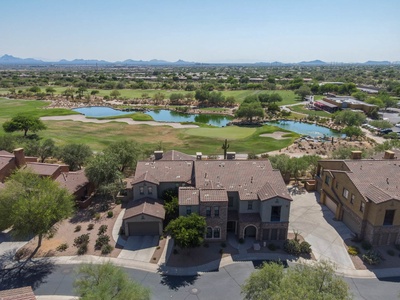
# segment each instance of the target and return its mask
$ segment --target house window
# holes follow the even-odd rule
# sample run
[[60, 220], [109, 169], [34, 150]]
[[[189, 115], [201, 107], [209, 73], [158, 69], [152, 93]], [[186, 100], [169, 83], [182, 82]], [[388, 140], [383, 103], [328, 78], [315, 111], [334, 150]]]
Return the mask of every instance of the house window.
[[253, 201], [248, 201], [248, 210], [252, 210], [253, 208]]
[[213, 234], [212, 229], [211, 227], [207, 227], [206, 234], [206, 238], [212, 238], [212, 232]]
[[215, 227], [214, 230], [214, 238], [220, 238], [220, 228], [219, 227]]
[[327, 174], [325, 177], [325, 184], [329, 185], [330, 183], [330, 178]]
[[228, 196], [228, 207], [233, 207], [234, 199], [234, 197], [230, 196]]
[[219, 207], [217, 206], [215, 207], [214, 208], [214, 215], [215, 217], [219, 217]]
[[353, 193], [351, 196], [350, 203], [353, 204], [355, 199], [355, 195]]
[[139, 192], [142, 196], [144, 193], [144, 188], [145, 187], [141, 186], [139, 188]]
[[186, 206], [186, 215], [190, 215], [192, 212], [191, 206]]
[[209, 217], [211, 216], [211, 207], [206, 207], [206, 216]]
[[152, 194], [152, 188], [150, 185], [148, 188], [148, 194]]
[[394, 216], [395, 212], [395, 210], [386, 210], [384, 219], [383, 224], [384, 225], [393, 225]]
[[272, 206], [271, 209], [271, 222], [279, 222], [281, 217], [281, 206]]
[[365, 203], [363, 202], [361, 202], [360, 206], [360, 210], [359, 208], [360, 212], [364, 212], [365, 207]]
[[342, 192], [343, 198], [344, 196], [347, 200], [348, 199], [348, 195], [349, 193], [347, 189], [343, 188], [343, 194]]

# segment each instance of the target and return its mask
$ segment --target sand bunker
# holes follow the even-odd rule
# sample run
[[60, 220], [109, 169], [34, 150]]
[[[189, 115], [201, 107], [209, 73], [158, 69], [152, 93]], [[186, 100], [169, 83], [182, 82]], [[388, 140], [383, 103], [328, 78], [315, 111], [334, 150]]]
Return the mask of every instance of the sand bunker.
[[282, 139], [286, 139], [289, 137], [282, 137], [287, 134], [289, 133], [287, 132], [276, 131], [276, 132], [268, 134], [261, 134], [260, 137], [268, 137], [281, 140]]

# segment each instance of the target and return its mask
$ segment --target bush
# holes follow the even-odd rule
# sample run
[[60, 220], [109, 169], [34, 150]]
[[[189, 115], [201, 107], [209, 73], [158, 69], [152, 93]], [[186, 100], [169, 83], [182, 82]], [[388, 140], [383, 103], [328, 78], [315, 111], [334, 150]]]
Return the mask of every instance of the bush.
[[82, 235], [75, 238], [74, 241], [74, 246], [79, 247], [83, 245], [87, 245], [88, 244], [90, 239], [89, 238], [89, 234], [82, 234]]
[[86, 253], [88, 249], [88, 245], [87, 244], [83, 244], [79, 246], [77, 253], [78, 255], [82, 255]]
[[308, 242], [304, 241], [300, 243], [300, 252], [306, 254], [311, 254], [312, 250], [311, 251], [311, 246]]
[[103, 246], [108, 244], [110, 240], [110, 237], [107, 235], [99, 235], [97, 239], [96, 238], [95, 249], [97, 250], [101, 249]]
[[75, 232], [79, 232], [81, 229], [81, 225], [77, 225], [75, 228]]
[[68, 248], [68, 244], [66, 243], [62, 243], [64, 244], [60, 244], [56, 249], [57, 251], [62, 252], [64, 251]]
[[101, 254], [105, 255], [110, 253], [112, 252], [114, 248], [111, 245], [107, 244], [105, 246], [104, 244], [101, 248]]
[[88, 224], [87, 230], [92, 230], [94, 228], [94, 224], [90, 223], [91, 224]]
[[100, 213], [95, 213], [94, 216], [95, 220], [99, 220], [100, 218]]
[[362, 259], [366, 262], [371, 265], [375, 265], [380, 263], [381, 259], [380, 255], [376, 252], [372, 250], [368, 250], [363, 256], [362, 254]]
[[349, 246], [347, 252], [348, 250], [348, 254], [352, 256], [357, 256], [359, 253], [359, 248], [355, 246]]
[[108, 218], [112, 218], [113, 216], [113, 211], [108, 211], [107, 216]]
[[268, 245], [268, 249], [271, 251], [275, 251], [277, 249], [275, 244], [271, 243]]
[[372, 249], [372, 247], [371, 243], [370, 243], [367, 241], [362, 241], [361, 246], [364, 250], [368, 250], [367, 251]]
[[108, 227], [107, 225], [102, 225], [100, 227], [99, 226], [98, 235], [102, 235], [107, 231]]
[[387, 249], [387, 254], [391, 256], [394, 256], [395, 255], [395, 251], [391, 249], [389, 249], [388, 251]]
[[289, 239], [284, 242], [284, 249], [287, 253], [295, 255], [299, 255], [301, 253], [300, 244], [298, 241], [294, 240], [289, 240]]

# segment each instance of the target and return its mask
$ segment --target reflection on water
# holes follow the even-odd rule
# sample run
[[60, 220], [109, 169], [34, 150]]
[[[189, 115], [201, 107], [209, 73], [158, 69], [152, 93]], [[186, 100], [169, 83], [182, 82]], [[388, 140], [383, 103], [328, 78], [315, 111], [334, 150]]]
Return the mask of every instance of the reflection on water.
[[265, 124], [269, 125], [273, 125], [278, 127], [304, 135], [310, 136], [314, 138], [326, 136], [331, 136], [338, 137], [342, 136], [342, 134], [338, 132], [325, 127], [314, 124], [310, 124], [301, 122], [291, 121], [280, 121], [276, 122], [266, 122]]

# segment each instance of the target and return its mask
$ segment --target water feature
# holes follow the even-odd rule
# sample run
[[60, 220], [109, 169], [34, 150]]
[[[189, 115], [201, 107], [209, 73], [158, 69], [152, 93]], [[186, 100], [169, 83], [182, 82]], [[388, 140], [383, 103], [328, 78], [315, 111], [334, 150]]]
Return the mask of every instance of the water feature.
[[322, 137], [327, 136], [341, 137], [342, 135], [340, 132], [334, 131], [328, 128], [314, 124], [305, 123], [301, 122], [293, 121], [279, 121], [275, 122], [266, 122], [265, 124], [269, 125], [273, 125], [281, 128], [314, 138]]
[[[233, 118], [229, 116], [224, 115], [210, 114], [187, 114], [173, 111], [169, 110], [156, 110], [152, 111], [145, 112], [145, 114], [150, 115], [155, 121], [160, 122], [196, 122], [208, 124], [215, 126], [220, 127], [226, 126]], [[87, 107], [72, 109], [88, 117], [109, 117], [130, 114], [135, 112], [127, 112], [113, 109], [113, 108], [97, 106]]]
[[121, 115], [132, 114], [132, 112], [128, 112], [117, 110], [114, 109], [109, 107], [93, 106], [94, 107], [85, 107], [73, 109], [73, 110], [85, 115], [85, 116], [90, 117], [96, 117], [94, 118], [101, 117], [106, 117], [117, 116]]

